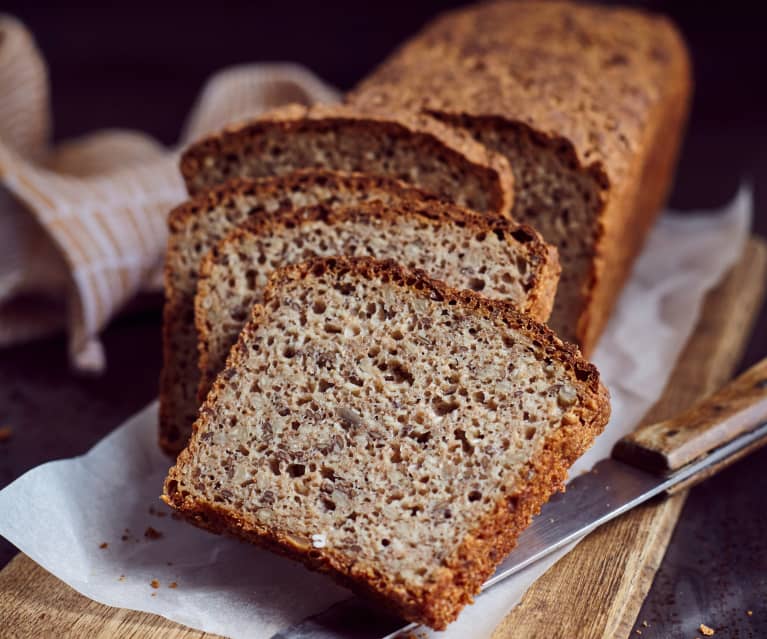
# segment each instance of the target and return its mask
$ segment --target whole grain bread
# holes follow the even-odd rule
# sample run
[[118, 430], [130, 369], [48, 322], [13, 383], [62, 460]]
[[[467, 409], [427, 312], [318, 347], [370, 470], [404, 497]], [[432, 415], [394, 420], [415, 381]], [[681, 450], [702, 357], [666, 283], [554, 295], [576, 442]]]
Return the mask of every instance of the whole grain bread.
[[163, 366], [160, 382], [160, 406], [159, 437], [162, 448], [169, 454], [176, 454], [185, 445], [197, 414], [197, 394], [199, 379], [197, 344], [198, 340], [194, 325], [194, 303], [201, 259], [213, 246], [239, 224], [249, 219], [268, 218], [283, 210], [324, 203], [331, 207], [368, 201], [380, 201], [386, 204], [396, 204], [404, 199], [421, 201], [426, 205], [438, 198], [395, 179], [320, 170], [306, 170], [279, 177], [252, 179], [236, 179], [202, 193], [177, 207], [168, 215], [169, 235], [165, 266], [165, 299], [163, 329]]
[[568, 468], [586, 449], [608, 421], [609, 401], [596, 369], [544, 326], [517, 311], [513, 305], [470, 291], [459, 291], [392, 262], [344, 257], [317, 259], [275, 271], [270, 281], [200, 412], [189, 446], [180, 454], [165, 483], [163, 499], [193, 523], [216, 532], [228, 532], [326, 572], [410, 620], [443, 629], [473, 597], [550, 494], [562, 488]]
[[321, 168], [389, 176], [411, 183], [448, 200], [478, 211], [508, 215], [512, 203], [513, 177], [506, 158], [489, 151], [466, 134], [431, 118], [406, 112], [389, 111], [385, 114], [361, 114], [349, 107], [320, 105], [309, 108], [299, 105], [289, 105], [242, 124], [231, 126], [190, 146], [182, 155], [180, 169], [191, 194], [236, 176], [255, 177], [279, 175], [306, 168]]
[[349, 103], [363, 110], [409, 109], [424, 112], [471, 134], [484, 145], [508, 157], [515, 176], [514, 218], [533, 226], [558, 247], [563, 271], [551, 325], [561, 336], [578, 342], [587, 354], [593, 349], [642, 243], [668, 193], [689, 105], [691, 82], [689, 57], [682, 39], [668, 19], [635, 10], [565, 2], [502, 2], [480, 3], [439, 16], [391, 56], [348, 97]]
[[250, 314], [253, 303], [259, 303], [269, 275], [276, 268], [319, 256], [350, 255], [390, 258], [407, 267], [424, 269], [429, 275], [459, 289], [466, 288], [481, 292], [490, 297], [514, 302], [521, 311], [544, 323], [550, 315], [560, 270], [555, 248], [547, 245], [533, 229], [497, 216], [492, 218], [449, 203], [424, 200], [420, 198], [404, 199], [393, 207], [376, 201], [334, 208], [323, 205], [279, 212], [267, 218], [257, 218], [240, 226], [222, 241], [203, 259], [195, 304], [195, 320], [199, 342], [200, 385], [197, 402], [203, 402], [215, 378], [224, 367], [226, 357]]

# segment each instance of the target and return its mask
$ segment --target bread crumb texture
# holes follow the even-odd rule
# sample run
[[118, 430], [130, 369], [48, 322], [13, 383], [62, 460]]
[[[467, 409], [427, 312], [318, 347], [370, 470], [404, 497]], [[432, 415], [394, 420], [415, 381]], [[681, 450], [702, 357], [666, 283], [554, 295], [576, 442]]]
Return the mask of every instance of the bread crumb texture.
[[276, 213], [268, 218], [258, 219], [233, 232], [203, 260], [195, 305], [195, 319], [199, 340], [201, 382], [198, 400], [203, 401], [216, 375], [223, 369], [226, 357], [242, 329], [254, 303], [261, 302], [263, 289], [271, 272], [276, 268], [317, 256], [351, 255], [390, 258], [405, 266], [423, 268], [431, 276], [457, 288], [479, 291], [490, 297], [512, 301], [536, 319], [546, 321], [550, 313], [559, 270], [555, 251], [546, 245], [534, 230], [502, 218], [491, 219], [456, 206], [443, 203], [407, 201], [392, 207], [375, 201], [343, 207], [318, 206]]
[[458, 292], [418, 271], [366, 258], [326, 258], [295, 265], [275, 272], [205, 403], [189, 443], [166, 478], [164, 500], [203, 528], [233, 533], [334, 575], [344, 584], [379, 601], [408, 619], [441, 629], [453, 620], [514, 544], [519, 533], [552, 492], [562, 488], [568, 467], [591, 443], [607, 422], [610, 402], [596, 370], [546, 328], [506, 304], [469, 291]]
[[[315, 168], [295, 171], [286, 175], [246, 179], [236, 179], [205, 191], [174, 209], [168, 218], [169, 234], [165, 267], [165, 299], [163, 329], [163, 366], [160, 385], [160, 444], [168, 454], [177, 454], [187, 442], [198, 408], [197, 395], [199, 384], [197, 352], [197, 336], [194, 324], [194, 302], [201, 263], [205, 255], [237, 226], [284, 216], [291, 210], [322, 204], [330, 209], [374, 201], [392, 207], [406, 202], [424, 212], [439, 207], [438, 198], [423, 190], [392, 177], [335, 171]], [[550, 290], [540, 296], [542, 301], [554, 296], [556, 280], [554, 276]], [[553, 301], [548, 301], [547, 314]], [[239, 320], [237, 331], [244, 321]]]

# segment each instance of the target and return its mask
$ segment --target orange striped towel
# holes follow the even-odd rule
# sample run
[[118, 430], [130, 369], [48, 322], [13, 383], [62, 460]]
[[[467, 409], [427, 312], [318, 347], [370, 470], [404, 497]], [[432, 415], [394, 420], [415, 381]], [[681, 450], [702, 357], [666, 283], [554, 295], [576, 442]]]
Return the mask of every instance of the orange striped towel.
[[[0, 346], [15, 344], [67, 329], [72, 366], [81, 371], [100, 372], [106, 364], [98, 332], [143, 287], [158, 285], [166, 236], [166, 215], [186, 194], [177, 168], [178, 150], [166, 149], [141, 132], [104, 130], [52, 148], [48, 145], [51, 123], [46, 65], [27, 30], [14, 18], [0, 16]], [[180, 145], [231, 122], [289, 102], [337, 101], [337, 93], [303, 68], [287, 64], [241, 66], [220, 72], [208, 81], [185, 127]]]

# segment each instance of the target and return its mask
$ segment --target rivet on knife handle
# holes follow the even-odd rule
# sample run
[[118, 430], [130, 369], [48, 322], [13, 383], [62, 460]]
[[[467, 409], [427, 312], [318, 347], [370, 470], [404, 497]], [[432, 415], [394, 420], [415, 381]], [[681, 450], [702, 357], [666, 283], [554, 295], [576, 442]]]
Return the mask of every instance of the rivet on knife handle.
[[613, 451], [613, 457], [620, 460], [656, 473], [668, 474], [678, 470], [692, 461], [727, 443], [767, 421], [767, 359], [765, 359], [722, 388], [687, 411], [671, 419], [641, 427], [617, 443]]

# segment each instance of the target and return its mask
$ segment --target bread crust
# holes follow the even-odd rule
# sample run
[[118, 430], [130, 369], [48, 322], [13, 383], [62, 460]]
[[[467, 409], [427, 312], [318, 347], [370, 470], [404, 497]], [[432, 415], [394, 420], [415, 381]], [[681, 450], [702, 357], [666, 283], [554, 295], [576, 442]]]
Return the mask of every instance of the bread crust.
[[286, 138], [300, 130], [337, 128], [349, 125], [384, 129], [389, 136], [417, 135], [423, 145], [437, 145], [444, 154], [467, 160], [474, 175], [483, 175], [491, 196], [491, 212], [509, 217], [513, 202], [513, 174], [506, 158], [489, 150], [468, 135], [429, 117], [404, 110], [392, 110], [385, 113], [364, 113], [345, 105], [317, 105], [310, 107], [292, 104], [269, 112], [256, 119], [228, 126], [219, 133], [205, 137], [188, 147], [181, 156], [180, 169], [190, 194], [199, 192], [204, 182], [204, 172], [208, 164], [225, 161], [225, 155], [239, 152], [267, 128], [277, 128]]
[[678, 31], [668, 19], [637, 10], [555, 1], [543, 3], [490, 2], [448, 12], [436, 18], [384, 62], [353, 91], [346, 101], [362, 109], [411, 108], [459, 126], [467, 120], [529, 129], [543, 143], [563, 154], [601, 188], [593, 240], [594, 250], [591, 272], [582, 284], [583, 308], [577, 320], [576, 335], [586, 355], [593, 350], [647, 233], [666, 199], [689, 106], [692, 85], [689, 55]]
[[204, 257], [200, 267], [200, 277], [195, 298], [195, 323], [198, 339], [200, 381], [197, 399], [202, 404], [218, 372], [211, 369], [209, 346], [210, 339], [205, 302], [215, 283], [210, 281], [212, 271], [227, 247], [249, 236], [280, 235], [280, 230], [322, 220], [329, 225], [350, 221], [366, 223], [377, 221], [393, 223], [397, 220], [406, 217], [440, 225], [454, 224], [472, 229], [478, 233], [494, 233], [511, 245], [516, 243], [527, 244], [531, 257], [530, 266], [537, 271], [530, 283], [529, 295], [519, 309], [537, 321], [546, 322], [550, 316], [561, 269], [555, 247], [545, 243], [541, 235], [530, 226], [514, 222], [504, 217], [477, 213], [468, 209], [433, 198], [429, 200], [405, 196], [397, 207], [389, 207], [378, 201], [336, 208], [320, 205], [280, 211], [268, 217], [256, 217], [242, 224], [221, 241]]
[[294, 539], [267, 529], [254, 519], [192, 495], [180, 485], [180, 467], [193, 457], [198, 446], [198, 432], [213, 415], [218, 393], [223, 391], [227, 371], [236, 368], [245, 359], [252, 336], [267, 315], [264, 305], [255, 305], [249, 322], [229, 356], [226, 369], [215, 383], [203, 407], [190, 444], [179, 456], [165, 483], [162, 499], [196, 525], [218, 533], [227, 532], [302, 562], [310, 568], [327, 573], [362, 595], [371, 597], [405, 618], [443, 630], [459, 613], [515, 544], [518, 536], [554, 491], [562, 489], [568, 468], [603, 429], [609, 417], [609, 395], [593, 365], [582, 359], [577, 348], [560, 340], [546, 327], [519, 312], [508, 302], [489, 299], [472, 291], [459, 291], [428, 277], [423, 271], [406, 269], [389, 260], [338, 257], [317, 259], [283, 268], [273, 274], [265, 291], [265, 306], [284, 284], [330, 271], [340, 275], [349, 272], [361, 277], [394, 283], [417, 295], [448, 305], [457, 305], [470, 312], [484, 316], [503, 326], [524, 332], [545, 346], [547, 355], [557, 358], [570, 372], [580, 400], [570, 419], [545, 440], [517, 477], [510, 482], [511, 491], [504, 495], [444, 563], [436, 580], [424, 588], [408, 587], [368, 565], [328, 548], [318, 549], [303, 546]]
[[[323, 169], [303, 169], [287, 175], [263, 178], [236, 178], [195, 195], [172, 210], [167, 220], [169, 233], [164, 270], [165, 302], [163, 312], [163, 366], [160, 378], [159, 445], [167, 453], [174, 456], [185, 446], [198, 406], [195, 401], [199, 384], [197, 358], [190, 369], [180, 370], [179, 336], [185, 329], [194, 324], [194, 294], [196, 290], [196, 279], [191, 291], [180, 290], [176, 282], [181, 268], [180, 255], [187, 249], [185, 234], [192, 226], [219, 209], [226, 208], [233, 216], [244, 202], [253, 202], [253, 208], [238, 215], [242, 218], [260, 218], [274, 214], [263, 211], [263, 203], [268, 200], [283, 200], [288, 192], [323, 187], [338, 193], [359, 192], [385, 192], [394, 194], [400, 199], [408, 198], [421, 201], [427, 206], [439, 201], [437, 197], [411, 185], [390, 177], [332, 171]], [[279, 210], [284, 210], [286, 206], [281, 204]]]

